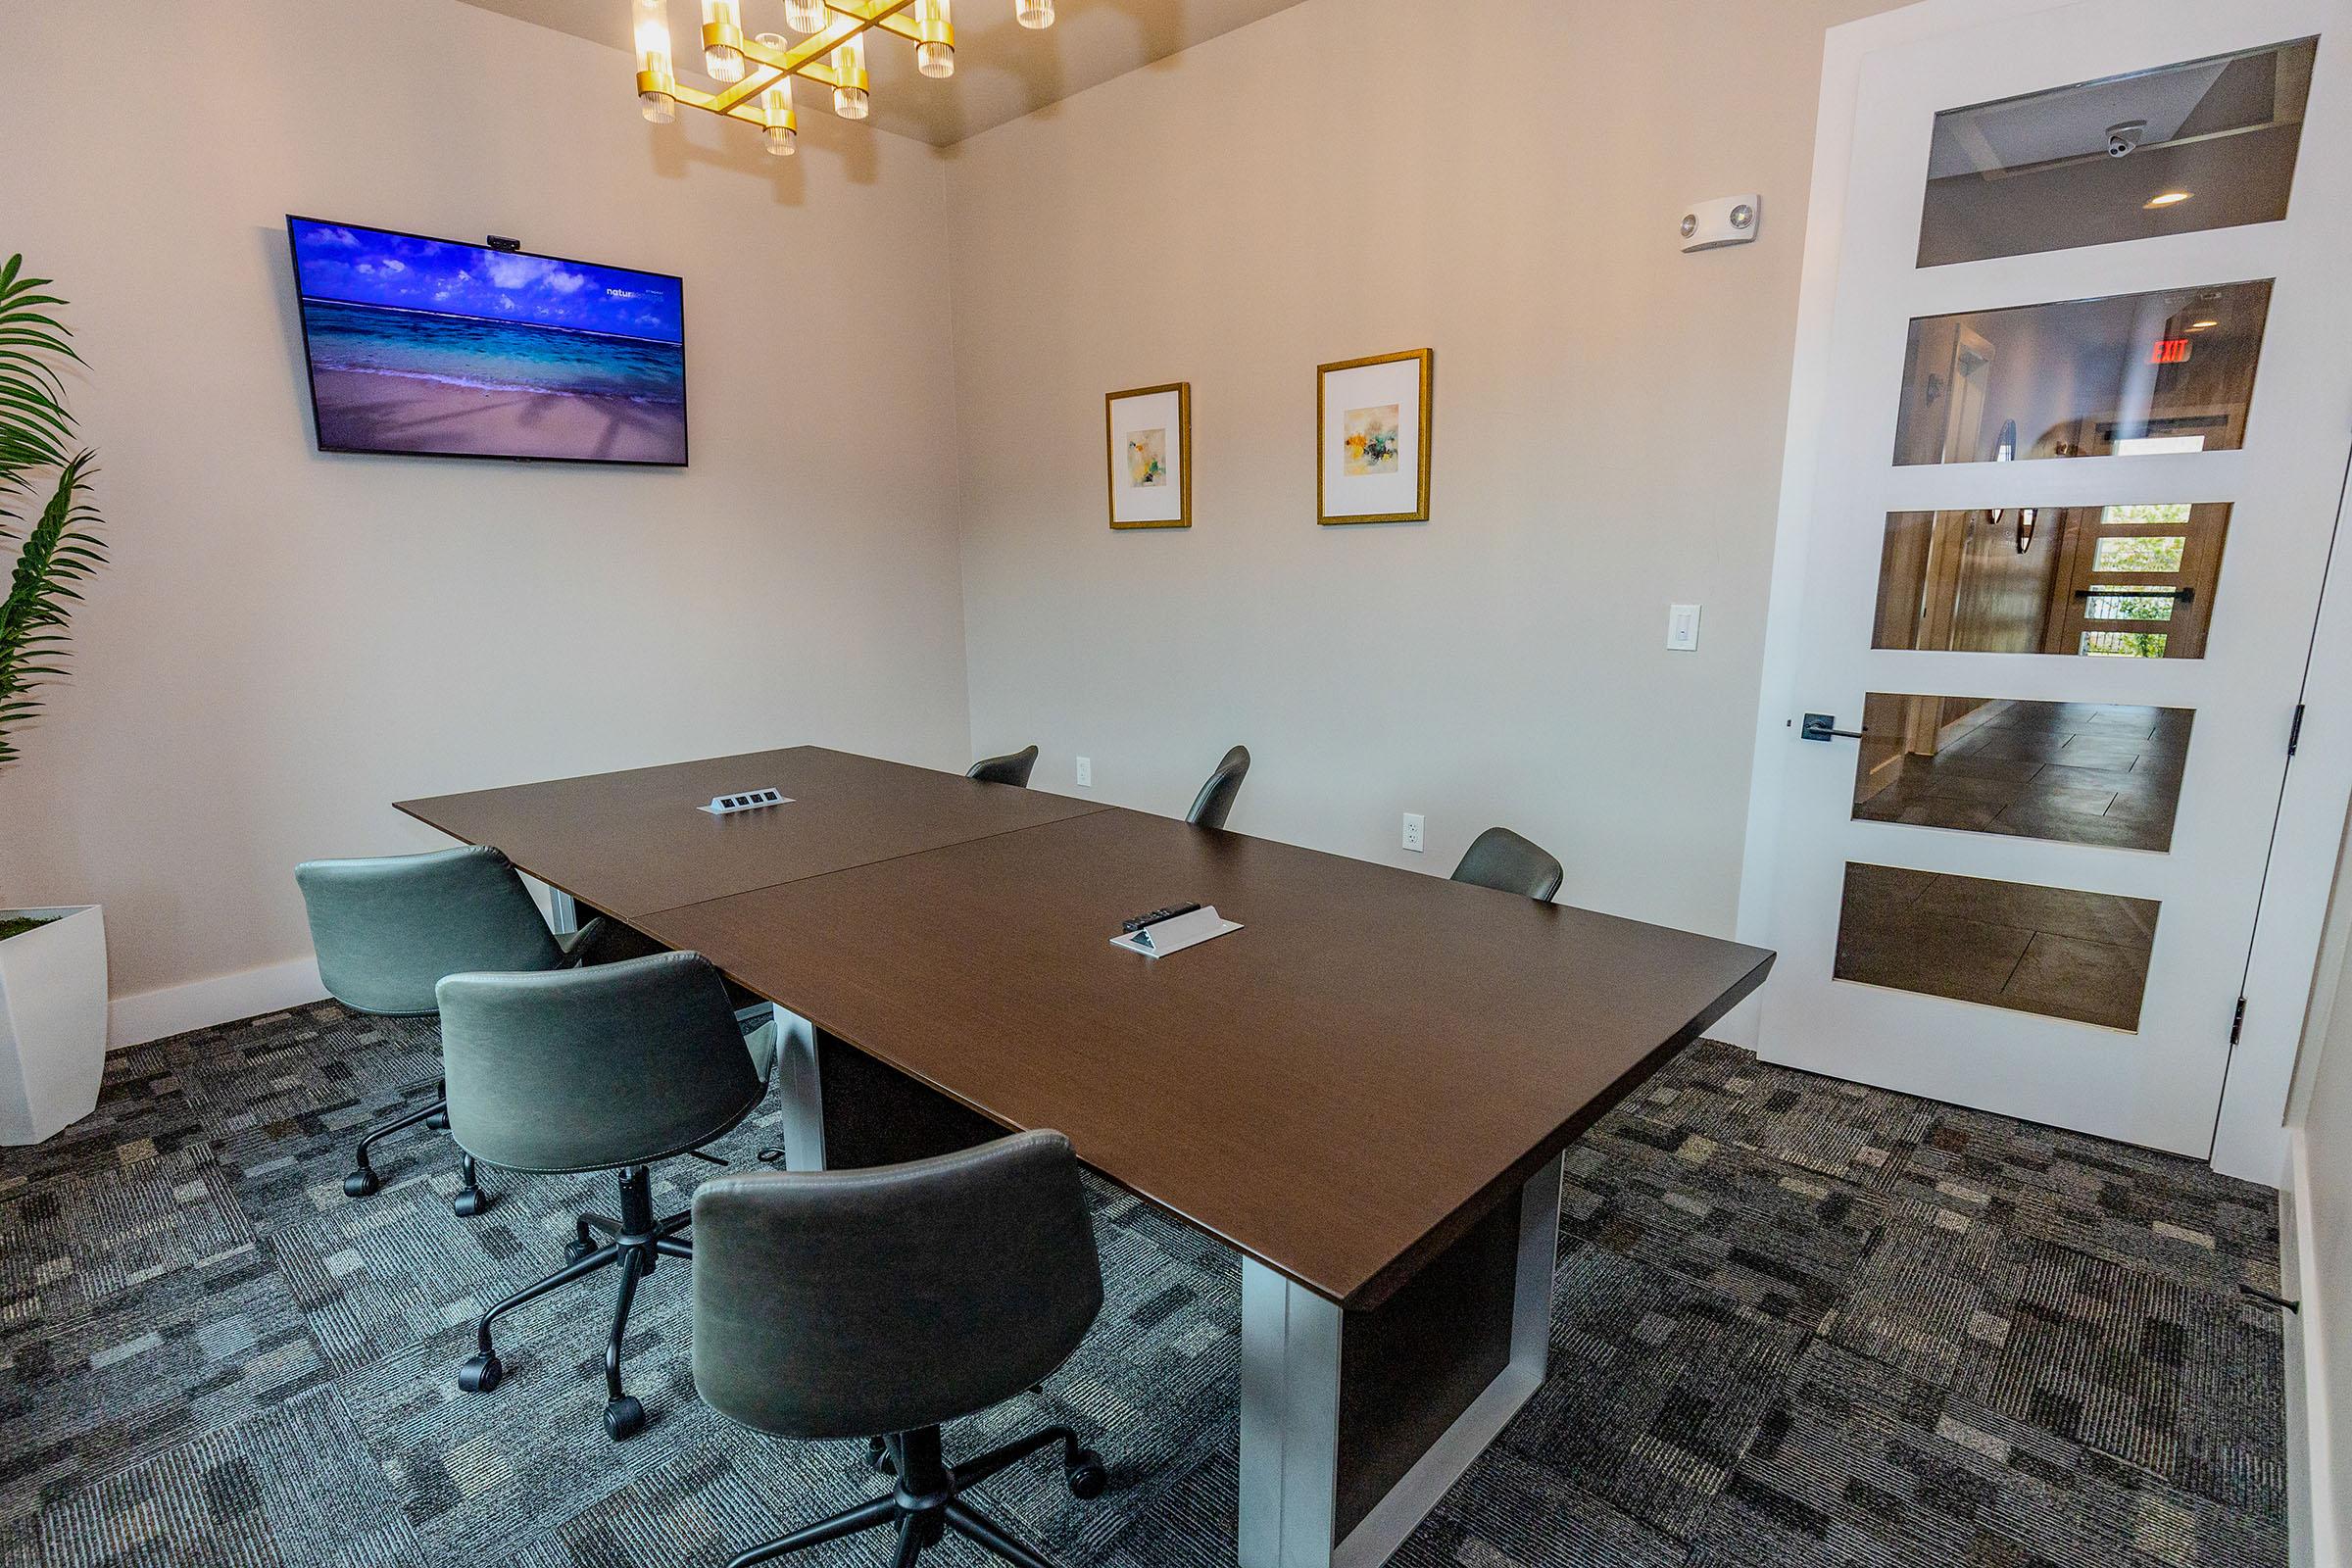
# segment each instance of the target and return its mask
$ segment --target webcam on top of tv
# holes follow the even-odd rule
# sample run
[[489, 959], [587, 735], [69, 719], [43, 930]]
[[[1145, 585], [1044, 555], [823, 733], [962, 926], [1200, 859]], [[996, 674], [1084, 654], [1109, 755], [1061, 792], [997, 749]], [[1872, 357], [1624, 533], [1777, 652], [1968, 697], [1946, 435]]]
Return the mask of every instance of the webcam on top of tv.
[[520, 240], [511, 237], [491, 234], [486, 236], [486, 244], [492, 250], [508, 253], [515, 253], [521, 250]]

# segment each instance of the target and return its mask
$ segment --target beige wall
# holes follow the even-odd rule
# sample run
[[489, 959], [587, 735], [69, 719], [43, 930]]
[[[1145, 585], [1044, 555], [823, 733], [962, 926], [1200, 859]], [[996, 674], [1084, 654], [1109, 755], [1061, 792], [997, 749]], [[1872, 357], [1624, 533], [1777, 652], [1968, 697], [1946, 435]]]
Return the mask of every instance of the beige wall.
[[[1093, 758], [1099, 798], [1178, 812], [1228, 743], [1248, 742], [1257, 760], [1234, 827], [1444, 874], [1480, 828], [1503, 819], [1551, 847], [1568, 865], [1568, 901], [1723, 932], [1734, 919], [1824, 26], [1889, 7], [1867, 0], [1495, 1], [1454, 51], [1428, 49], [1406, 0], [1313, 0], [958, 146], [950, 165], [968, 651], [976, 745], [1042, 745], [1037, 784], [1069, 793], [1074, 754]], [[1314, 519], [1312, 422], [1317, 363], [1426, 345], [1436, 349], [1433, 518], [1426, 524], [1322, 530]], [[1183, 379], [1194, 386], [1195, 528], [1114, 534], [1105, 527], [1101, 399], [1107, 390]], [[1754, 246], [1685, 258], [1675, 248], [1679, 203], [1750, 190], [1764, 192], [1764, 230]], [[1698, 653], [1663, 649], [1669, 602], [1706, 606]], [[1427, 854], [1398, 850], [1399, 813], [1427, 812]]]
[[[635, 114], [623, 56], [447, 0], [215, 0], [201, 6], [80, 0], [8, 8], [12, 82], [0, 105], [7, 161], [0, 242], [62, 282], [90, 370], [75, 390], [116, 558], [74, 624], [74, 676], [0, 780], [0, 903], [105, 902], [118, 997], [301, 956], [309, 946], [289, 867], [304, 856], [403, 851], [437, 841], [388, 809], [394, 798], [814, 738], [940, 766], [969, 758], [956, 538], [941, 165], [932, 150], [810, 116], [805, 155], [783, 166], [715, 121], [650, 128]], [[288, 210], [457, 237], [514, 233], [537, 250], [685, 274], [694, 465], [677, 472], [318, 455], [313, 448], [282, 224]]]

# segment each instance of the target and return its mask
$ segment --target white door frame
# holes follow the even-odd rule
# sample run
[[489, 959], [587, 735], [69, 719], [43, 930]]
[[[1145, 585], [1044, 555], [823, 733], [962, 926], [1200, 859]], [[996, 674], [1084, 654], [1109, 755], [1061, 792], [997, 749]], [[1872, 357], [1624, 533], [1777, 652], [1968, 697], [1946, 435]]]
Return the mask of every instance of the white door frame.
[[[1917, 5], [1830, 28], [1826, 35], [1778, 521], [1770, 582], [1738, 922], [1739, 940], [1773, 947], [1780, 823], [1789, 801], [1788, 769], [1801, 700], [1796, 690], [1804, 567], [1811, 540], [1819, 443], [1830, 389], [1831, 336], [1844, 238], [1846, 186], [1864, 62], [1873, 53], [1958, 29], [2062, 9], [2082, 0], [1923, 0]], [[2331, 557], [2306, 679], [2303, 740], [2286, 779], [2245, 988], [2249, 1008], [2228, 1068], [2212, 1164], [2224, 1173], [2278, 1187], [2283, 1179], [2288, 1149], [2283, 1122], [2294, 1062], [2310, 1004], [2336, 858], [2352, 798], [2352, 549], [2338, 548]], [[1752, 998], [1720, 1030], [1741, 1044], [1754, 1044], [1758, 1011]], [[2305, 148], [2307, 157], [2341, 156], [2352, 149]], [[2346, 409], [2342, 427], [2352, 435], [2352, 409]]]

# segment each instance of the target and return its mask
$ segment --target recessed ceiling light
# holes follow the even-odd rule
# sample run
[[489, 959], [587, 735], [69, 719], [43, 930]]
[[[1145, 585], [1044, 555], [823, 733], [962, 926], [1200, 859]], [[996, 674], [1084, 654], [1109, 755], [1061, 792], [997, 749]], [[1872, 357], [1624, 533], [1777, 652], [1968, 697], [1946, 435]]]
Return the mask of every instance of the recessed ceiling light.
[[2145, 210], [2156, 210], [2172, 206], [2191, 199], [2192, 192], [2175, 190], [2159, 194], [2144, 204]]

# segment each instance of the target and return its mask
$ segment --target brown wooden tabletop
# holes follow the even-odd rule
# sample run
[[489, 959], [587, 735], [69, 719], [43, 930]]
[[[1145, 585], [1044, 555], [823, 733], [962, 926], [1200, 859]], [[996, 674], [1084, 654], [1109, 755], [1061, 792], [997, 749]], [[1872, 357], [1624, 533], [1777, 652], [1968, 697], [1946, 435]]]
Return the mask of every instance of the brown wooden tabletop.
[[[702, 951], [740, 983], [1009, 1128], [1058, 1127], [1097, 1170], [1347, 1307], [1374, 1307], [1678, 1049], [1761, 984], [1773, 956], [1748, 947], [1114, 808], [648, 914], [633, 922], [666, 945]], [[1123, 917], [1186, 900], [1211, 903], [1246, 929], [1155, 960], [1110, 946]]]
[[[782, 883], [1102, 809], [1089, 803], [820, 748], [802, 747], [396, 803], [397, 808], [463, 841], [495, 846], [525, 871], [604, 911], [628, 920], [649, 911]], [[793, 799], [791, 805], [718, 816], [695, 808], [715, 796], [770, 787]]]

